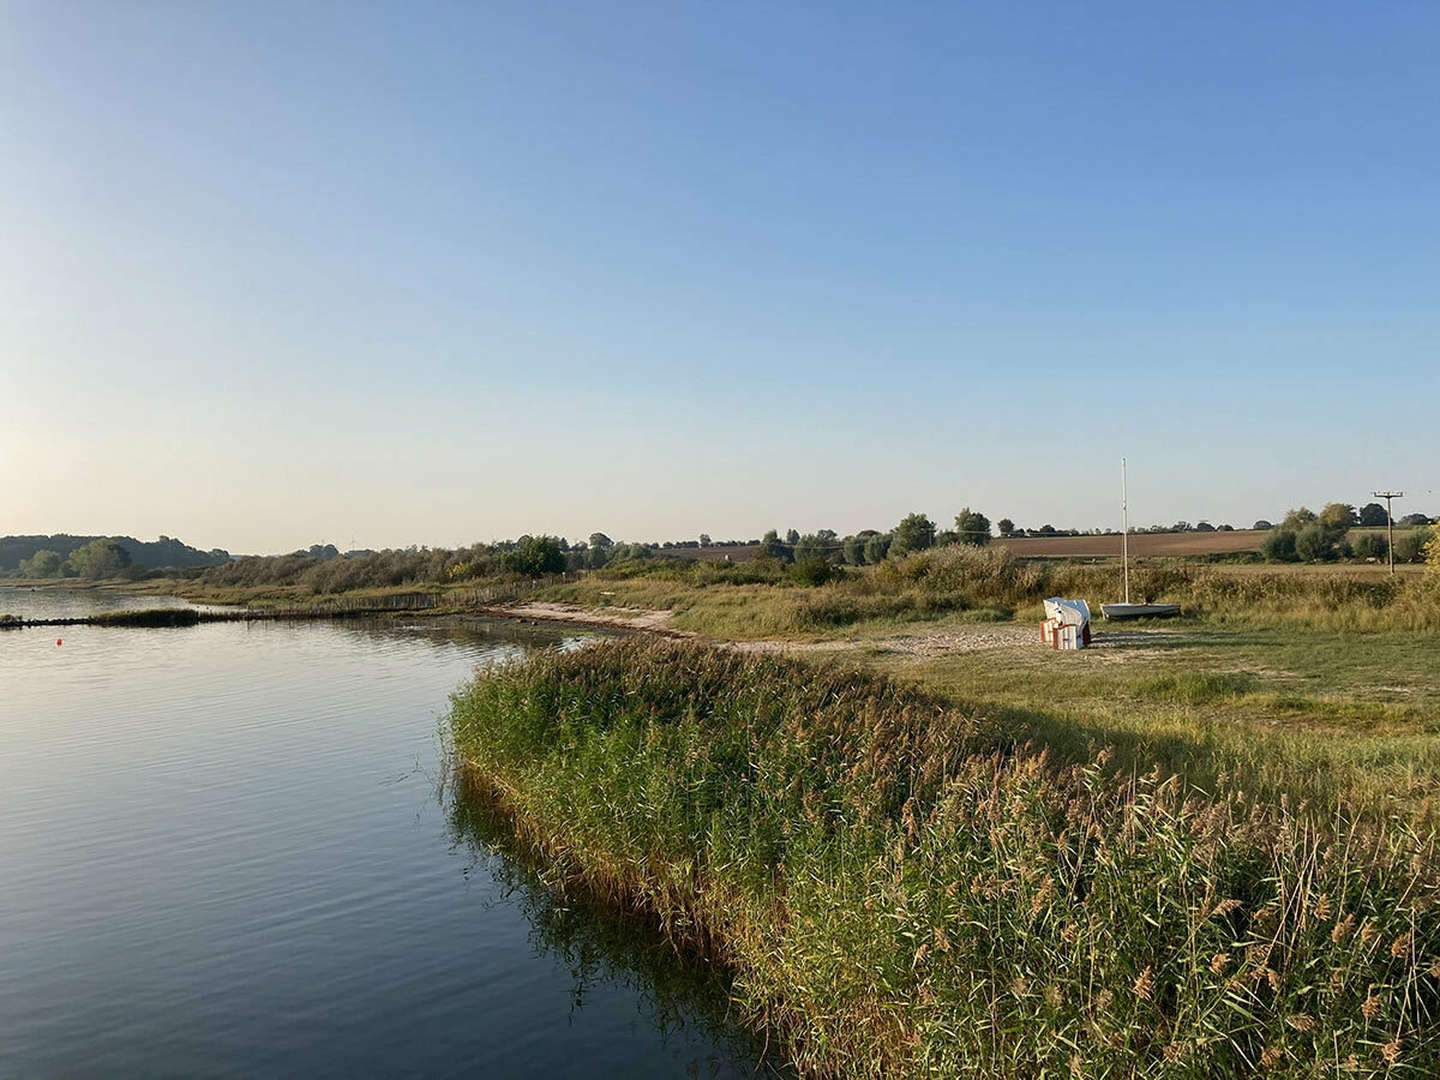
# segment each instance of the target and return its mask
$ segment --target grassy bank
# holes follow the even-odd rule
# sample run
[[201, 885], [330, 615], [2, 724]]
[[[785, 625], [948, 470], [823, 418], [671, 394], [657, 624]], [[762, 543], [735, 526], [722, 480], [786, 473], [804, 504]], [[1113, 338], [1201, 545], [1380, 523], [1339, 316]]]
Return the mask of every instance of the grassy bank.
[[[889, 630], [898, 625], [962, 616], [972, 620], [1039, 619], [1043, 597], [1057, 595], [1085, 597], [1094, 605], [1120, 597], [1120, 567], [1114, 562], [1084, 563], [1020, 559], [1002, 548], [979, 549], [956, 546], [928, 551], [857, 570], [841, 571], [835, 580], [819, 585], [804, 584], [785, 565], [761, 560], [737, 566], [710, 564], [641, 564], [587, 574], [579, 580], [537, 590], [536, 597], [587, 606], [614, 604], [674, 611], [676, 627], [716, 638], [778, 638]], [[1344, 572], [1331, 567], [1272, 567], [1227, 566], [1156, 560], [1131, 568], [1132, 595], [1154, 601], [1179, 603], [1196, 618], [1233, 625], [1290, 626], [1353, 631], [1440, 631], [1440, 588], [1416, 567], [1394, 577], [1361, 566]]]
[[1376, 817], [1339, 795], [1324, 806], [1261, 798], [1232, 775], [1200, 792], [1158, 770], [1136, 773], [1099, 746], [1056, 751], [1021, 742], [1014, 722], [956, 709], [949, 700], [869, 674], [663, 642], [629, 640], [496, 668], [457, 694], [449, 723], [460, 777], [473, 792], [510, 813], [516, 831], [551, 860], [552, 876], [651, 911], [670, 932], [728, 965], [747, 1021], [785, 1039], [805, 1071], [842, 1076], [1241, 1076], [1266, 1068], [1273, 1076], [1435, 1074], [1440, 1037], [1431, 1018], [1440, 1004], [1435, 837], [1406, 815]]

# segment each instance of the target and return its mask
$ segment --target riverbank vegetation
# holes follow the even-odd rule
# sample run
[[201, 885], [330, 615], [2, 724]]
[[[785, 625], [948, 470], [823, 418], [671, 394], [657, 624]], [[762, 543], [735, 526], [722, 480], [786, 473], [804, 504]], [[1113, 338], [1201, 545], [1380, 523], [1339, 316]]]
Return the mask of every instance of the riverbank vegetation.
[[[786, 1040], [804, 1072], [840, 1076], [1198, 1076], [1435, 1074], [1440, 996], [1440, 899], [1434, 834], [1423, 806], [1383, 807], [1333, 786], [1267, 793], [1241, 761], [1216, 775], [1202, 749], [1163, 768], [1147, 764], [1144, 738], [1115, 749], [1044, 717], [991, 716], [872, 673], [679, 643], [628, 639], [565, 655], [545, 654], [485, 672], [457, 695], [448, 721], [458, 779], [471, 796], [504, 810], [518, 834], [547, 856], [550, 877], [650, 911], [671, 934], [726, 965], [734, 977], [733, 996], [748, 1022]], [[1150, 687], [1156, 702], [1227, 694], [1234, 688], [1197, 682]]]

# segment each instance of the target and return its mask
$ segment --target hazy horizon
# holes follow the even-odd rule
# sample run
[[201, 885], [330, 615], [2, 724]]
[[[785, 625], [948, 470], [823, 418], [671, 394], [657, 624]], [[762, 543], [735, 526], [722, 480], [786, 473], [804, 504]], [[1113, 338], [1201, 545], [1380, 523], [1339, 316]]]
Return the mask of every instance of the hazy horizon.
[[543, 5], [113, 4], [0, 4], [1, 384], [9, 404], [0, 436], [0, 533], [167, 534], [204, 549], [279, 553], [321, 541], [354, 547], [449, 546], [532, 533], [636, 539], [753, 538], [768, 529], [885, 528], [917, 509], [945, 525], [963, 505], [1031, 527], [1118, 528], [1119, 457], [1129, 456], [1133, 525], [1204, 520], [1243, 527], [1301, 504], [1364, 503], [1377, 486], [1407, 491], [1395, 513], [1436, 513], [1440, 143], [1433, 139], [1440, 9], [1420, 4], [1361, 10], [1334, 1], [1297, 8], [1026, 5], [943, 10], [855, 6]]

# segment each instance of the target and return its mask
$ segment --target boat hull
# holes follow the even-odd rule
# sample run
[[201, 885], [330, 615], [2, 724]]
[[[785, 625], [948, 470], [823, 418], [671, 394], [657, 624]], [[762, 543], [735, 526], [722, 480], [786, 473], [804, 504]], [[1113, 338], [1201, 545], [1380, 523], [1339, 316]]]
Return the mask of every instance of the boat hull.
[[1118, 620], [1149, 617], [1154, 618], [1174, 617], [1180, 615], [1180, 606], [1176, 604], [1154, 604], [1114, 603], [1116, 604], [1101, 604], [1101, 611], [1107, 620]]

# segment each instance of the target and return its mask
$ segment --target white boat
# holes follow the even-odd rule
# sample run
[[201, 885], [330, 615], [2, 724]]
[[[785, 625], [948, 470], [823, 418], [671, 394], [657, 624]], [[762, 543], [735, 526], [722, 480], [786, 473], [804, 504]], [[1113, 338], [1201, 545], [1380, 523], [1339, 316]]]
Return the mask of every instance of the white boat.
[[1122, 557], [1125, 599], [1122, 603], [1101, 604], [1101, 612], [1107, 620], [1119, 620], [1146, 617], [1164, 618], [1179, 615], [1181, 610], [1179, 604], [1131, 603], [1128, 567], [1128, 492], [1126, 468], [1126, 460], [1122, 457], [1122, 516], [1123, 520]]
[[1123, 602], [1124, 603], [1102, 604], [1100, 609], [1107, 620], [1118, 620], [1145, 617], [1172, 617], [1180, 614], [1180, 606], [1176, 604], [1147, 604]]

